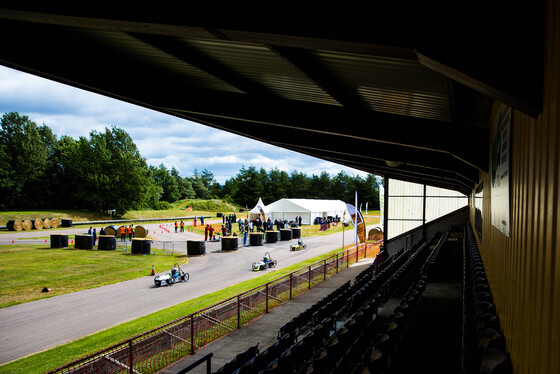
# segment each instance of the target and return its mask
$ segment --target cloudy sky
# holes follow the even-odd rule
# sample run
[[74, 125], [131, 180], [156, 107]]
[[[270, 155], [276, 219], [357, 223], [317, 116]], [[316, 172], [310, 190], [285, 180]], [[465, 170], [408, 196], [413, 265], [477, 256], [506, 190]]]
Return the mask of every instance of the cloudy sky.
[[10, 112], [17, 112], [28, 117], [39, 125], [46, 124], [58, 138], [64, 135], [70, 136], [76, 139], [81, 136], [89, 138], [89, 134], [93, 129], [100, 132], [113, 125], [126, 131], [131, 137], [148, 163], [155, 166], [163, 164], [169, 169], [174, 166], [182, 177], [192, 176], [195, 169], [199, 171], [206, 169], [212, 172], [216, 180], [222, 184], [228, 179], [236, 175], [242, 167], [254, 166], [258, 169], [263, 168], [267, 171], [276, 168], [290, 173], [294, 170], [310, 175], [319, 175], [323, 170], [333, 175], [343, 170], [348, 174], [366, 176], [363, 172], [280, 148], [140, 107], [41, 78], [15, 70], [0, 66], [0, 115]]

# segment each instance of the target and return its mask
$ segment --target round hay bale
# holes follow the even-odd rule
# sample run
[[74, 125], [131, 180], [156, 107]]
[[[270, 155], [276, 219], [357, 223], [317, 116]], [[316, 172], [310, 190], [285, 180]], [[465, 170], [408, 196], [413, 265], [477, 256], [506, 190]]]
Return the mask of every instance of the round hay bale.
[[115, 236], [107, 235], [101, 235], [99, 236], [98, 237], [98, 250], [116, 250], [116, 238]]
[[254, 233], [250, 233], [250, 245], [253, 246], [262, 246], [263, 244], [264, 238], [264, 234], [261, 232], [256, 232]]
[[57, 218], [51, 218], [50, 220], [51, 224], [51, 228], [56, 228], [60, 226], [61, 225], [61, 221]]
[[145, 227], [141, 226], [135, 226], [134, 232], [134, 236], [140, 238], [144, 238], [147, 236], [148, 232], [148, 231]]
[[278, 242], [279, 238], [279, 232], [277, 231], [266, 231], [266, 243], [274, 243]]
[[116, 236], [118, 228], [114, 225], [110, 225], [105, 228], [105, 232], [107, 236]]
[[136, 254], [149, 255], [151, 251], [151, 240], [143, 238], [134, 238], [132, 239], [131, 252], [132, 254]]
[[22, 224], [23, 229], [26, 230], [31, 230], [32, 228], [32, 224], [30, 220], [24, 220]]
[[238, 250], [238, 237], [236, 236], [225, 236], [227, 237], [222, 237], [221, 244], [222, 242], [222, 250]]
[[68, 235], [66, 234], [51, 234], [50, 237], [50, 248], [67, 248], [68, 246]]
[[301, 228], [297, 227], [299, 228], [292, 228], [292, 236], [294, 239], [298, 239], [301, 238]]
[[51, 220], [49, 218], [45, 218], [44, 220], [43, 218], [43, 228], [47, 229], [51, 228], [52, 224], [51, 225]]
[[188, 240], [187, 243], [187, 254], [190, 255], [203, 255], [206, 253], [205, 248], [205, 242], [200, 240]]
[[76, 234], [75, 237], [75, 244], [74, 248], [77, 249], [93, 249], [93, 235], [85, 234]]
[[32, 229], [36, 229], [39, 230], [43, 229], [43, 220], [41, 219], [33, 219], [35, 220], [31, 220], [32, 228]]
[[23, 223], [21, 220], [17, 219], [16, 220], [12, 220], [8, 221], [6, 225], [8, 230], [11, 231], [21, 231], [23, 228]]
[[383, 231], [379, 228], [375, 227], [377, 228], [372, 228], [368, 233], [368, 240], [372, 240], [376, 241], [384, 239], [383, 238]]

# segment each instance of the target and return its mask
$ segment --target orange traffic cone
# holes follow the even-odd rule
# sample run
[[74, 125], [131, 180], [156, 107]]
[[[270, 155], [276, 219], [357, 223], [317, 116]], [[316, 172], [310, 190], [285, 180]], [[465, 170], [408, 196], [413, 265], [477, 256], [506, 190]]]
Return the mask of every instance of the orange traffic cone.
[[155, 269], [154, 265], [152, 265], [152, 269], [151, 274], [152, 276], [155, 275]]

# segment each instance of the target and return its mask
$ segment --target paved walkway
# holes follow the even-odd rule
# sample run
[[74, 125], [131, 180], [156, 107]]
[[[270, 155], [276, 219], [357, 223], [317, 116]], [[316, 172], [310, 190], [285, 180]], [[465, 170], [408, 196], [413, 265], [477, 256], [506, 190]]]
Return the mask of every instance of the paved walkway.
[[[237, 354], [245, 351], [258, 343], [260, 352], [277, 341], [277, 335], [280, 327], [332, 292], [346, 282], [351, 280], [373, 262], [373, 258], [365, 258], [345, 269], [334, 276], [322, 282], [311, 289], [289, 301], [273, 309], [267, 314], [256, 320], [251, 324], [207, 345], [196, 351], [194, 355], [190, 355], [166, 369], [163, 374], [175, 374], [209, 353], [214, 353], [211, 362], [212, 373], [234, 358]], [[206, 364], [204, 363], [189, 372], [189, 374], [206, 374]]]

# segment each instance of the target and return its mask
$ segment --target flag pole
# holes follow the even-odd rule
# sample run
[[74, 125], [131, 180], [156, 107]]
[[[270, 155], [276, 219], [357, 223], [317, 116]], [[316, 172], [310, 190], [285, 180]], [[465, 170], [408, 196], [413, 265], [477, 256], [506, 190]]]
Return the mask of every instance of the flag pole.
[[358, 245], [358, 237], [357, 233], [358, 219], [358, 200], [357, 189], [355, 192], [355, 210], [356, 208], [354, 224], [355, 240], [355, 244], [357, 248]]

